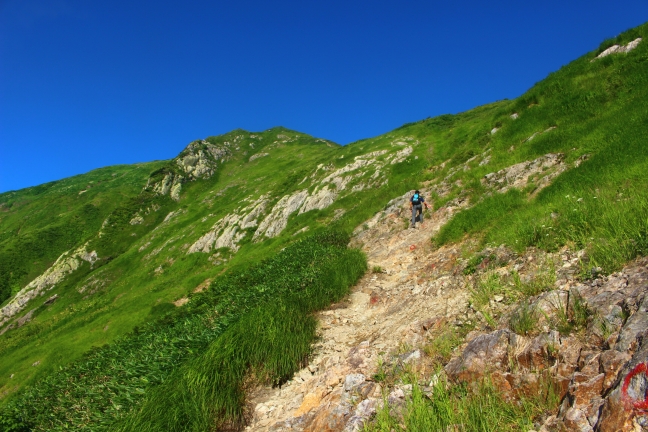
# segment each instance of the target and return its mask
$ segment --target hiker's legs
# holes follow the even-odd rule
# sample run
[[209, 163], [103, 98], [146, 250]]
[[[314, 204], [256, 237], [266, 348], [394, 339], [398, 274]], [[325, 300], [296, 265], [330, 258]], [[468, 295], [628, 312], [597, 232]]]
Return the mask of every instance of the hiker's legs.
[[415, 225], [416, 220], [417, 212], [418, 211], [420, 218], [422, 224], [422, 205], [413, 205], [412, 208], [412, 217], [411, 224], [413, 228]]

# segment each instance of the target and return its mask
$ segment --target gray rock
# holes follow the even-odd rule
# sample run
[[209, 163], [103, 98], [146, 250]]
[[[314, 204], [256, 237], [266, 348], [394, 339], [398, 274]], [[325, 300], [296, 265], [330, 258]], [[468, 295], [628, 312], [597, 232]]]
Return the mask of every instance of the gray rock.
[[299, 211], [299, 215], [300, 214], [313, 210], [318, 209], [322, 209], [326, 208], [332, 204], [338, 196], [335, 190], [329, 189], [328, 185], [326, 185], [321, 189], [316, 189], [312, 195], [306, 198], [303, 205]]
[[399, 357], [403, 364], [409, 364], [418, 361], [422, 356], [422, 355], [420, 350], [416, 350], [411, 352], [404, 354]]
[[519, 163], [503, 169], [495, 173], [490, 173], [482, 178], [482, 184], [502, 192], [506, 191], [511, 188], [524, 188], [528, 183], [530, 176], [538, 175], [541, 178], [534, 180], [539, 189], [548, 186], [553, 179], [567, 168], [563, 162], [564, 155], [560, 153], [550, 153], [533, 160]]
[[625, 352], [631, 349], [639, 337], [644, 336], [648, 333], [648, 296], [645, 297], [639, 308], [626, 322], [621, 331], [617, 343], [616, 341], [615, 349], [622, 352]]
[[478, 336], [470, 342], [468, 344], [461, 355], [451, 360], [444, 369], [450, 379], [464, 381], [473, 381], [481, 377], [490, 370], [506, 369], [508, 364], [508, 354], [510, 345], [516, 345], [518, 340], [527, 339], [516, 335], [507, 329], [503, 329], [484, 335]]
[[362, 430], [365, 424], [369, 419], [375, 415], [376, 411], [376, 399], [365, 399], [357, 405], [356, 409], [352, 417], [348, 421], [344, 429], [344, 432], [357, 432]]
[[399, 388], [395, 388], [388, 396], [388, 401], [389, 405], [394, 406], [399, 406], [403, 404], [405, 398], [405, 394], [403, 390]]
[[253, 155], [249, 158], [249, 162], [251, 162], [257, 159], [267, 156], [269, 156], [269, 153], [258, 153], [254, 155]]
[[356, 374], [350, 374], [345, 377], [344, 390], [348, 392], [352, 391], [365, 382], [366, 378], [363, 374], [358, 373]]

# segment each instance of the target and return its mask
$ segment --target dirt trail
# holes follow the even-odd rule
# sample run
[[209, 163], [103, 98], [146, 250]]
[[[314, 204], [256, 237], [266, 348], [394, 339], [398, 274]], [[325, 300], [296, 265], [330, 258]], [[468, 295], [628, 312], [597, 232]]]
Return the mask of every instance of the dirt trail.
[[458, 245], [432, 250], [430, 238], [463, 203], [457, 202], [428, 215], [423, 225], [417, 224], [417, 229], [405, 228], [405, 218], [409, 216], [407, 196], [391, 201], [385, 211], [379, 213], [355, 233], [350, 246], [359, 247], [367, 254], [370, 270], [353, 289], [347, 301], [319, 314], [319, 332], [320, 338], [310, 365], [296, 374], [294, 379], [279, 388], [261, 388], [251, 395], [250, 406], [253, 411], [252, 421], [246, 430], [263, 431], [299, 430], [310, 431], [341, 430], [358, 430], [364, 420], [372, 414], [381, 397], [381, 387], [371, 380], [381, 356], [399, 349], [405, 352], [404, 363], [421, 357], [419, 350], [406, 351], [421, 344], [427, 331], [432, 331], [444, 323], [465, 312], [469, 295], [465, 276], [452, 274], [460, 252]]

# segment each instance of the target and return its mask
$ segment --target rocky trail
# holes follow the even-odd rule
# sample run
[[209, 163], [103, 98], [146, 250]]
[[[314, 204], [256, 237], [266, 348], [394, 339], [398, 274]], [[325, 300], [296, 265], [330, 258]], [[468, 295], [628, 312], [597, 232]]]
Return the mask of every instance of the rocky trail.
[[[320, 314], [319, 342], [309, 366], [298, 373], [294, 379], [279, 388], [262, 388], [253, 393], [250, 403], [254, 410], [252, 422], [246, 430], [303, 430], [314, 431], [351, 429], [361, 427], [362, 422], [375, 412], [376, 402], [382, 398], [380, 385], [369, 380], [375, 372], [380, 357], [401, 347], [414, 347], [423, 343], [425, 332], [464, 308], [468, 298], [468, 292], [461, 282], [464, 277], [451, 274], [459, 250], [453, 247], [431, 251], [430, 237], [452, 214], [452, 206], [435, 213], [421, 227], [418, 222], [416, 229], [406, 229], [407, 196], [390, 202], [385, 211], [377, 215], [355, 234], [352, 245], [363, 249], [367, 255], [370, 270], [357, 285], [347, 300]], [[413, 350], [405, 361], [413, 361], [421, 357], [421, 351]], [[365, 400], [358, 404], [357, 393]], [[432, 279], [431, 274], [444, 274]]]
[[[445, 379], [451, 382], [479, 380], [487, 375], [508, 399], [532, 395], [549, 382], [559, 394], [561, 405], [538, 422], [537, 429], [543, 431], [574, 430], [585, 431], [648, 430], [648, 418], [643, 415], [646, 409], [648, 344], [644, 344], [644, 336], [648, 330], [648, 260], [638, 261], [615, 274], [579, 282], [580, 262], [588, 260], [583, 251], [574, 252], [564, 249], [551, 255], [534, 249], [518, 255], [502, 247], [481, 251], [487, 258], [477, 266], [475, 274], [465, 274], [469, 243], [433, 248], [430, 239], [464, 202], [455, 201], [427, 216], [425, 223], [415, 229], [405, 228], [409, 216], [408, 195], [395, 200], [355, 232], [350, 246], [362, 248], [367, 255], [370, 270], [354, 288], [348, 299], [319, 314], [319, 339], [309, 365], [297, 373], [292, 380], [277, 388], [256, 388], [249, 396], [249, 431], [358, 431], [385, 402], [402, 406], [411, 391], [411, 385], [394, 384], [383, 387], [374, 377], [382, 363], [414, 368], [421, 378]], [[511, 281], [514, 275], [530, 284], [543, 278], [551, 284], [540, 293], [530, 297], [524, 307], [534, 311], [535, 329], [521, 336], [510, 329], [511, 317], [520, 312], [519, 298], [506, 289], [496, 294], [481, 308], [476, 307], [472, 298], [477, 281], [490, 274], [502, 281]], [[466, 337], [439, 374], [425, 347], [440, 332], [449, 328]], [[574, 310], [587, 312], [587, 322], [579, 331], [555, 330], [574, 316]]]

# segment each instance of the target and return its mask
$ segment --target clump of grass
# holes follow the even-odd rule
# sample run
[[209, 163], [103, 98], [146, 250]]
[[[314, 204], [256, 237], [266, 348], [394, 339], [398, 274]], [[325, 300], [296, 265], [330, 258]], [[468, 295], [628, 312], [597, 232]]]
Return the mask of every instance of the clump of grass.
[[567, 335], [575, 331], [579, 331], [585, 328], [593, 316], [592, 312], [585, 301], [577, 291], [570, 291], [569, 297], [567, 305], [560, 304], [557, 310], [556, 317], [554, 324], [555, 328], [563, 335]]
[[450, 385], [442, 379], [433, 386], [431, 397], [426, 395], [414, 380], [411, 398], [407, 401], [401, 415], [394, 411], [390, 411], [388, 404], [378, 411], [373, 421], [365, 426], [364, 431], [369, 432], [414, 431], [452, 431], [456, 430], [467, 431], [521, 431], [534, 429], [534, 422], [547, 412], [555, 408], [558, 399], [550, 386], [532, 398], [522, 398], [517, 402], [509, 401], [486, 379], [472, 386], [462, 385]]
[[487, 266], [490, 262], [496, 262], [497, 256], [493, 254], [488, 255], [482, 254], [477, 254], [470, 258], [467, 263], [463, 271], [463, 274], [466, 275], [474, 274], [479, 267], [483, 268]]
[[495, 295], [505, 293], [505, 288], [502, 282], [500, 275], [494, 272], [490, 272], [477, 279], [470, 290], [471, 294], [471, 302], [476, 308], [480, 308], [488, 304]]
[[528, 335], [535, 332], [538, 321], [538, 315], [536, 309], [531, 305], [526, 302], [522, 302], [519, 306], [513, 313], [509, 321], [509, 327], [516, 333], [522, 335]]
[[495, 319], [487, 310], [484, 309], [480, 311], [486, 322], [488, 326], [492, 329], [498, 328], [497, 327], [497, 323]]
[[382, 267], [377, 265], [372, 267], [372, 272], [375, 273], [382, 273], [383, 271]]
[[434, 336], [429, 344], [424, 347], [424, 352], [436, 363], [440, 365], [445, 365], [450, 360], [454, 350], [457, 347], [462, 343], [465, 335], [456, 330], [450, 328], [446, 328], [439, 333], [440, 334]]
[[592, 312], [585, 301], [580, 294], [575, 291], [570, 292], [571, 307], [571, 317], [572, 321], [577, 328], [584, 328], [587, 324], [589, 320], [592, 315]]
[[529, 297], [537, 295], [553, 288], [556, 279], [554, 267], [552, 262], [545, 262], [542, 267], [543, 271], [537, 274], [533, 277], [527, 280], [523, 281], [518, 272], [513, 272], [511, 276], [514, 288], [522, 294]]

